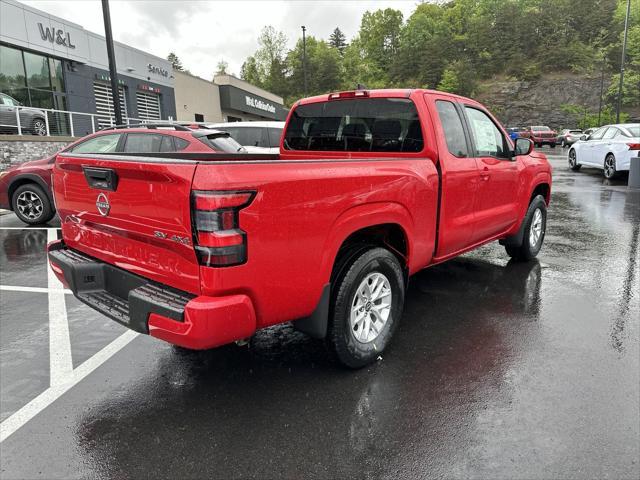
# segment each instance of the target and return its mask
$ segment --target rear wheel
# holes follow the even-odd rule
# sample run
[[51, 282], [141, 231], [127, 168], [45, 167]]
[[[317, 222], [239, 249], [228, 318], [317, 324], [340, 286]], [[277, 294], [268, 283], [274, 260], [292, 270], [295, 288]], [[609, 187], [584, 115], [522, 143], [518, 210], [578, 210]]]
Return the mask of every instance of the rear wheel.
[[546, 230], [546, 220], [547, 216], [546, 203], [543, 196], [538, 195], [531, 202], [524, 221], [524, 232], [522, 244], [519, 246], [509, 245], [505, 246], [506, 251], [509, 256], [517, 260], [526, 261], [530, 260], [536, 257], [542, 246]]
[[604, 177], [607, 179], [611, 179], [615, 178], [616, 174], [617, 174], [615, 156], [610, 153], [605, 157], [604, 166]]
[[552, 149], [556, 147], [556, 143], [551, 143], [550, 146]]
[[384, 350], [390, 341], [402, 314], [404, 299], [404, 275], [400, 264], [395, 255], [383, 248], [373, 248], [362, 253], [354, 259], [342, 277], [337, 279], [332, 298], [330, 326], [327, 339], [329, 347], [343, 365], [353, 368], [360, 368], [374, 361]]
[[32, 130], [34, 135], [43, 136], [47, 135], [46, 125], [45, 121], [42, 119], [37, 119], [33, 120]]
[[580, 170], [581, 166], [581, 165], [577, 163], [577, 155], [575, 150], [571, 149], [569, 152], [568, 157], [568, 162], [571, 169], [571, 170], [576, 171]]
[[30, 183], [18, 187], [12, 196], [12, 203], [13, 209], [20, 220], [27, 224], [34, 225], [45, 223], [52, 219], [55, 213], [50, 203], [49, 198], [41, 187], [34, 183]]

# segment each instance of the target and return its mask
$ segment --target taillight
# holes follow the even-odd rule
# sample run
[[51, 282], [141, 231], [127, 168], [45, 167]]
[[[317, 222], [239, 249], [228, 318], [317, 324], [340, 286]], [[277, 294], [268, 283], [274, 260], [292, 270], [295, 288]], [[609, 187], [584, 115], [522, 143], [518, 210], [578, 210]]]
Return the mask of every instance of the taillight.
[[239, 211], [249, 205], [255, 196], [255, 192], [249, 191], [192, 191], [192, 209], [194, 233], [194, 244], [199, 263], [206, 266], [217, 267], [238, 265], [247, 261], [247, 242], [246, 233], [240, 229], [239, 220]]
[[629, 150], [640, 150], [640, 143], [628, 143]]

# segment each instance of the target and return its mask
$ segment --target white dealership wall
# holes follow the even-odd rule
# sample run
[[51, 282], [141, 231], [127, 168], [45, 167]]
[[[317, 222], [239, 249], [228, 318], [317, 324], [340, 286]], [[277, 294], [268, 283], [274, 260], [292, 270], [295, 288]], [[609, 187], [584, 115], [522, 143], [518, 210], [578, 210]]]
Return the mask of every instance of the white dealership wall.
[[218, 87], [210, 81], [182, 72], [174, 71], [175, 81], [176, 116], [178, 121], [195, 121], [195, 114], [203, 115], [204, 121], [209, 122], [218, 123], [224, 121], [220, 107], [220, 97]]
[[[283, 98], [230, 75], [217, 75], [212, 82], [184, 72], [174, 71], [175, 82], [176, 116], [178, 121], [195, 121], [195, 114], [203, 115], [206, 122], [224, 122], [229, 121], [229, 117], [246, 121], [282, 120], [286, 112], [283, 106]], [[229, 103], [228, 87], [234, 88], [234, 103]], [[226, 103], [223, 97], [227, 93]]]

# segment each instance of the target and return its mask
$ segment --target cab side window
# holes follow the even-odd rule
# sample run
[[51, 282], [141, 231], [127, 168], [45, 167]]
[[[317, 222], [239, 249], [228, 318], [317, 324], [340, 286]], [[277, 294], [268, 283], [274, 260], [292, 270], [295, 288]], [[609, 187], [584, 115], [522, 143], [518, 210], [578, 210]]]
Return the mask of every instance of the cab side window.
[[124, 152], [135, 153], [146, 153], [169, 152], [174, 152], [175, 148], [172, 137], [168, 135], [140, 133], [129, 133], [127, 136], [124, 148]]
[[602, 139], [607, 129], [607, 127], [602, 127], [593, 132], [589, 137], [588, 140], [598, 140]]
[[457, 110], [452, 102], [437, 100], [436, 105], [445, 136], [446, 141], [449, 152], [459, 158], [468, 157], [468, 150], [462, 120]]
[[488, 156], [504, 159], [510, 159], [509, 145], [499, 129], [488, 115], [481, 110], [471, 107], [464, 107], [469, 121], [471, 133], [474, 140], [477, 157]]
[[116, 152], [117, 146], [123, 134], [118, 133], [116, 134], [112, 134], [100, 135], [89, 139], [73, 147], [69, 151], [76, 153], [105, 153]]

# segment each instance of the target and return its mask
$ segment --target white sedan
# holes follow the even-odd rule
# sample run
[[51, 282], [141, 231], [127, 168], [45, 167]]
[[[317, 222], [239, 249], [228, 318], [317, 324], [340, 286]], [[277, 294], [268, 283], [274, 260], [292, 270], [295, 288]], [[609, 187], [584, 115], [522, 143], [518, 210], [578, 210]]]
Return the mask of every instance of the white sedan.
[[596, 130], [587, 137], [583, 136], [581, 140], [572, 145], [568, 153], [568, 160], [570, 168], [575, 171], [579, 170], [582, 166], [595, 167], [603, 170], [605, 178], [612, 179], [619, 171], [630, 170], [630, 158], [640, 156], [640, 123], [618, 124], [604, 126]]

